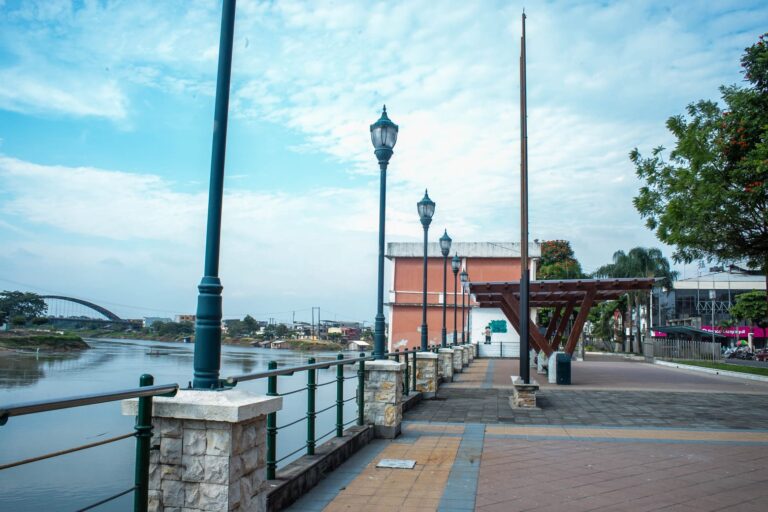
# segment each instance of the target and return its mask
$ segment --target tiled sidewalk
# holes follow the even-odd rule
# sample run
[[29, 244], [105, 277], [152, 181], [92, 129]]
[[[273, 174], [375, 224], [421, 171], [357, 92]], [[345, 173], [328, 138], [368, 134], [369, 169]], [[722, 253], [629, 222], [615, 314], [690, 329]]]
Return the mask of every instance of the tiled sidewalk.
[[[505, 390], [492, 388], [497, 361], [478, 360], [455, 381], [442, 387], [437, 400], [426, 401], [406, 415], [402, 435], [394, 441], [374, 441], [333, 473], [289, 510], [296, 511], [409, 511], [482, 512], [687, 511], [691, 512], [768, 510], [768, 435], [765, 396], [689, 393], [566, 391], [547, 390], [548, 406], [535, 417], [508, 408]], [[412, 470], [375, 468], [382, 458], [415, 459], [416, 467]], [[502, 421], [506, 414], [529, 420], [521, 424]], [[647, 401], [656, 395], [658, 404]]]

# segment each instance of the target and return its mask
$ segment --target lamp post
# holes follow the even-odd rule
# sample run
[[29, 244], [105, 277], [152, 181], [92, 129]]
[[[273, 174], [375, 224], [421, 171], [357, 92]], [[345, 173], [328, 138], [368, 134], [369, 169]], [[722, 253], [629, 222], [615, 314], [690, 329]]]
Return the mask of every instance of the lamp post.
[[446, 349], [447, 345], [446, 317], [447, 295], [447, 269], [448, 253], [449, 255], [452, 239], [448, 236], [446, 228], [443, 236], [439, 239], [440, 243], [440, 248], [444, 258], [444, 277], [444, 286], [442, 320], [442, 331], [441, 346]]
[[193, 385], [194, 389], [217, 389], [222, 387], [219, 378], [221, 352], [222, 294], [223, 288], [218, 274], [219, 270], [222, 207], [228, 113], [235, 14], [235, 0], [227, 0], [223, 3], [219, 50], [209, 191], [204, 275], [198, 287], [199, 292], [196, 316]]
[[435, 204], [428, 196], [427, 190], [425, 190], [425, 196], [417, 204], [417, 208], [424, 231], [424, 240], [423, 245], [424, 249], [423, 268], [423, 298], [421, 336], [421, 350], [426, 352], [428, 348], [427, 303], [427, 281], [428, 259], [427, 255], [428, 247], [428, 230], [434, 214]]
[[388, 118], [385, 105], [384, 104], [381, 116], [375, 123], [370, 126], [371, 138], [380, 168], [380, 199], [379, 222], [378, 263], [377, 312], [375, 319], [374, 330], [374, 359], [385, 359], [384, 327], [385, 321], [383, 311], [384, 279], [384, 251], [385, 229], [386, 181], [386, 170], [390, 159], [393, 153], [393, 148], [396, 142], [399, 128]]
[[461, 260], [456, 253], [452, 259], [452, 269], [454, 276], [454, 302], [453, 306], [454, 312], [454, 325], [453, 338], [452, 345], [456, 345], [457, 340], [457, 287], [458, 289], [457, 282], [458, 272], [460, 268]]
[[468, 274], [466, 270], [463, 270], [460, 275], [460, 280], [462, 284], [462, 324], [461, 343], [464, 344], [465, 342], [465, 299], [464, 301], [466, 283], [468, 282]]

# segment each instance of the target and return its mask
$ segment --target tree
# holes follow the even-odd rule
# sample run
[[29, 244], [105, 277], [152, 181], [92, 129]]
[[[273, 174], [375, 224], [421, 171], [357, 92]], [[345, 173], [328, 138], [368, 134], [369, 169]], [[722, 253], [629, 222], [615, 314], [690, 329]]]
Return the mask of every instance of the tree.
[[768, 320], [768, 305], [766, 301], [766, 292], [760, 291], [752, 291], [740, 294], [736, 298], [736, 302], [729, 310], [730, 314], [736, 319], [749, 321], [752, 325], [757, 324], [765, 325]]
[[[614, 252], [612, 263], [600, 267], [593, 273], [594, 277], [631, 278], [633, 277], [657, 278], [661, 287], [667, 289], [671, 289], [673, 281], [678, 277], [678, 272], [671, 270], [669, 262], [657, 248], [651, 248], [635, 247], [627, 253], [621, 250]], [[635, 317], [639, 320], [640, 316], [640, 306], [641, 300], [646, 304], [645, 313], [649, 312], [649, 300], [650, 294], [646, 292], [629, 292], [627, 309], [629, 313], [628, 324], [632, 333], [632, 314], [634, 302]], [[633, 351], [640, 352], [640, 326], [638, 321], [635, 327], [635, 335]], [[646, 320], [646, 329], [649, 324]]]
[[569, 241], [563, 240], [550, 240], [541, 243], [541, 254], [540, 265], [537, 272], [537, 279], [574, 279], [584, 277], [580, 263], [576, 259], [572, 248]]
[[275, 335], [280, 338], [284, 337], [288, 334], [289, 330], [287, 326], [286, 325], [281, 323], [282, 324], [278, 324], [275, 331]]
[[17, 320], [19, 316], [24, 319], [23, 323], [36, 317], [43, 315], [47, 310], [47, 305], [43, 299], [38, 295], [34, 293], [7, 290], [0, 293], [0, 325], [11, 319]]
[[243, 326], [244, 331], [249, 334], [253, 334], [255, 332], [259, 329], [258, 322], [250, 315], [246, 315], [244, 319], [242, 320]]
[[654, 148], [649, 157], [643, 157], [636, 148], [629, 154], [638, 176], [645, 183], [632, 203], [661, 241], [675, 246], [674, 261], [690, 262], [699, 259], [726, 261], [746, 261], [751, 268], [759, 268], [768, 277], [768, 47], [763, 34], [755, 44], [745, 49], [741, 62], [748, 87], [732, 86], [719, 88], [725, 108], [721, 109], [716, 102], [702, 100], [687, 106], [687, 116], [677, 115], [668, 119], [667, 127], [676, 138], [675, 148], [665, 161], [663, 147]]

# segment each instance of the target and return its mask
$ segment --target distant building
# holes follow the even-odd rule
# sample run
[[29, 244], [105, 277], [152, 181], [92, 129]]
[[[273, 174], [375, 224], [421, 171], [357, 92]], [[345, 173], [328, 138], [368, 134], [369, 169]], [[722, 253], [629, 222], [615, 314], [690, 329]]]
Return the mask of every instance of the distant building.
[[166, 323], [168, 322], [172, 322], [172, 319], [167, 317], [144, 317], [143, 320], [143, 325], [146, 329], [147, 328], [151, 327], [155, 322], [162, 322]]
[[176, 319], [175, 321], [179, 323], [184, 322], [195, 323], [196, 319], [196, 315], [194, 314], [183, 314], [179, 315], [176, 315]]
[[[428, 243], [428, 256], [427, 315], [429, 344], [441, 344], [442, 316], [442, 305], [445, 300], [447, 307], [446, 329], [449, 345], [453, 339], [454, 313], [454, 276], [451, 269], [451, 258], [457, 253], [461, 259], [461, 268], [467, 270], [470, 282], [503, 281], [516, 281], [520, 279], [520, 244], [511, 242], [457, 242], [452, 245], [448, 263], [447, 298], [443, 293], [443, 257], [438, 243]], [[389, 350], [419, 347], [421, 338], [423, 265], [423, 243], [388, 243], [386, 257], [393, 262], [392, 280], [388, 304], [390, 308], [388, 346]], [[519, 334], [508, 323], [505, 314], [498, 308], [476, 308], [476, 304], [467, 298], [468, 312], [465, 321], [470, 338], [466, 341], [481, 342], [486, 325], [505, 326], [494, 330], [491, 340], [517, 343], [511, 351], [519, 350]], [[535, 279], [537, 264], [540, 254], [540, 244], [529, 244], [529, 279]], [[461, 286], [459, 281], [456, 298], [457, 304], [457, 339], [461, 340]], [[535, 311], [532, 307], [531, 317], [535, 319]]]
[[759, 327], [748, 327], [744, 321], [740, 326], [724, 329], [719, 326], [725, 321], [732, 320], [729, 311], [739, 295], [746, 292], [758, 290], [762, 291], [766, 290], [765, 276], [736, 270], [727, 270], [714, 269], [709, 273], [675, 281], [672, 290], [664, 291], [657, 288], [653, 290], [653, 301], [651, 326], [679, 325], [692, 327], [711, 332], [713, 324], [713, 309], [715, 331], [734, 338], [746, 338], [750, 331], [755, 337], [762, 338], [766, 337], [765, 330]]

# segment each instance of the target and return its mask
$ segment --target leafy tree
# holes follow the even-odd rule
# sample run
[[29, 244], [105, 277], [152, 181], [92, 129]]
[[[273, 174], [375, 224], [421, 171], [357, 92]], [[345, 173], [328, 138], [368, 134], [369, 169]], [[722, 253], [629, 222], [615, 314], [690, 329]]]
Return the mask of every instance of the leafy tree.
[[289, 330], [287, 326], [286, 325], [281, 323], [276, 326], [275, 331], [275, 335], [280, 338], [284, 337], [288, 334]]
[[748, 321], [752, 324], [757, 324], [764, 326], [768, 320], [768, 304], [766, 301], [766, 292], [760, 291], [753, 291], [740, 294], [736, 297], [736, 302], [729, 310], [731, 315], [738, 320], [744, 320]]
[[576, 259], [572, 248], [569, 241], [563, 240], [550, 240], [541, 243], [541, 255], [540, 264], [537, 274], [537, 279], [572, 279], [584, 277], [580, 263]]
[[43, 299], [38, 295], [34, 293], [7, 290], [0, 293], [0, 324], [5, 323], [9, 318], [15, 320], [17, 316], [25, 319], [21, 323], [22, 325], [33, 318], [41, 316], [47, 311], [47, 305]]
[[750, 267], [762, 269], [768, 278], [768, 46], [764, 33], [754, 45], [747, 47], [740, 61], [748, 87], [730, 86], [720, 88], [724, 109], [715, 102], [702, 100], [687, 106], [687, 116], [677, 115], [668, 119], [667, 127], [676, 138], [676, 145], [666, 161], [663, 147], [654, 148], [649, 157], [643, 157], [636, 148], [629, 154], [638, 176], [645, 183], [633, 201], [636, 208], [659, 239], [676, 247], [673, 259], [686, 262], [702, 259], [725, 261], [747, 260]]
[[246, 315], [242, 321], [244, 330], [247, 334], [251, 334], [259, 330], [258, 322], [250, 315]]
[[[673, 281], [678, 277], [678, 272], [671, 270], [669, 262], [657, 248], [634, 247], [627, 254], [620, 250], [614, 253], [612, 263], [602, 266], [592, 273], [594, 277], [630, 278], [634, 277], [655, 278], [660, 278], [660, 284], [663, 288], [671, 289]], [[628, 296], [629, 326], [633, 325], [631, 312], [635, 309], [636, 313], [636, 318], [640, 318], [640, 305], [643, 301], [646, 305], [645, 312], [649, 311], [650, 292], [630, 292]], [[633, 351], [638, 352], [642, 349], [639, 344], [640, 334], [640, 327], [639, 322], [635, 325], [635, 335]]]

